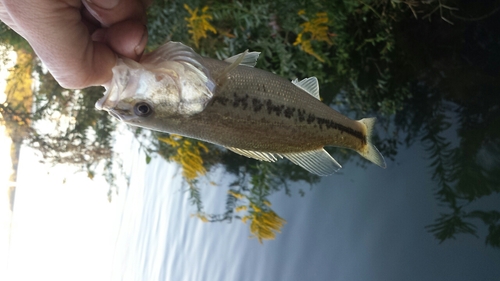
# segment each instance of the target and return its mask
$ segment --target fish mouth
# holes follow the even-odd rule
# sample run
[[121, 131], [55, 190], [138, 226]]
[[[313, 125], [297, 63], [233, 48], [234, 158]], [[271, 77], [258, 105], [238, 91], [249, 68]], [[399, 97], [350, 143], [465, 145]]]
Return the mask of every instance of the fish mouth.
[[104, 104], [105, 104], [108, 97], [105, 92], [105, 96], [104, 96], [97, 101], [95, 105], [96, 109], [101, 110], [106, 110], [107, 112], [107, 109]]
[[111, 109], [107, 110], [106, 110], [109, 114], [117, 119], [117, 120], [122, 121], [123, 121], [122, 117], [118, 114], [117, 114], [115, 110]]
[[112, 109], [116, 107], [119, 101], [120, 97], [124, 91], [128, 83], [130, 78], [130, 74], [129, 67], [120, 59], [118, 59], [117, 65], [112, 69], [113, 77], [111, 81], [108, 85], [103, 85], [106, 89], [103, 97], [96, 102], [95, 107], [99, 110], [105, 110], [109, 112], [111, 108]]
[[[116, 85], [115, 81], [112, 81], [111, 85], [107, 87], [103, 97], [98, 100], [95, 105], [96, 109], [100, 110], [104, 110], [108, 111], [116, 106], [119, 100], [119, 93], [121, 92], [118, 85]], [[114, 77], [113, 80], [115, 80]]]
[[117, 86], [110, 86], [104, 94], [104, 96], [97, 101], [95, 105], [96, 109], [101, 110], [107, 111], [110, 115], [114, 117], [120, 121], [123, 121], [123, 119], [117, 110], [117, 106], [119, 101], [119, 94], [120, 92]]

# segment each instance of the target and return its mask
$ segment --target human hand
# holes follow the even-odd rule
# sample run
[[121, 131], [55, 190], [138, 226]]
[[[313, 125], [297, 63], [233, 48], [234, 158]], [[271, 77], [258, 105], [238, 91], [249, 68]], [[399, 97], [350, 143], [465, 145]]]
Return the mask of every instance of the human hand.
[[15, 31], [26, 39], [57, 81], [65, 88], [78, 89], [94, 85], [104, 85], [112, 79], [111, 69], [116, 63], [117, 55], [124, 56], [138, 61], [147, 43], [146, 15], [145, 9], [153, 0], [0, 0], [0, 19]]

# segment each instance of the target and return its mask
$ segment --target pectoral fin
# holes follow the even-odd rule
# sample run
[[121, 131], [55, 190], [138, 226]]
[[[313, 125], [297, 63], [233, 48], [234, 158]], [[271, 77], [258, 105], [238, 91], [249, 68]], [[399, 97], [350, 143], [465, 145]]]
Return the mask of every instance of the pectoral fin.
[[283, 154], [283, 156], [287, 158], [292, 162], [297, 165], [312, 173], [322, 176], [330, 175], [335, 172], [342, 167], [328, 152], [323, 149], [318, 149], [320, 150], [307, 151], [295, 153], [291, 153]]

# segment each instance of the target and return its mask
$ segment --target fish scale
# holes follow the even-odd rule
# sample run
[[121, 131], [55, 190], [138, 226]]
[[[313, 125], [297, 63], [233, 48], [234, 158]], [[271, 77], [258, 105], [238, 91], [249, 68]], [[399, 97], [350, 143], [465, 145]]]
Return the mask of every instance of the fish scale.
[[[242, 129], [238, 134], [242, 138], [228, 145], [245, 149], [260, 149], [264, 146], [269, 149], [268, 152], [292, 152], [323, 147], [327, 143], [335, 143], [339, 146], [355, 149], [360, 149], [364, 144], [366, 137], [366, 130], [359, 122], [349, 119], [332, 109], [283, 78], [275, 75], [270, 80], [268, 77], [270, 73], [259, 69], [255, 69], [244, 66], [239, 66], [228, 74], [227, 82], [220, 90], [216, 89], [213, 98], [204, 111], [203, 118], [208, 122], [221, 123], [223, 128], [230, 128], [240, 125]], [[333, 128], [329, 129], [324, 125], [322, 131], [317, 121], [319, 117], [345, 127], [353, 129], [358, 134], [352, 135], [343, 130]], [[204, 60], [206, 67], [212, 70], [215, 76], [224, 70], [229, 64], [225, 62], [209, 59]], [[246, 144], [252, 135], [260, 132], [260, 135], [268, 135], [269, 144], [257, 144], [253, 142]], [[288, 110], [292, 112], [288, 118], [285, 113]], [[299, 111], [303, 117], [303, 121], [299, 121]], [[309, 116], [314, 116], [314, 120], [307, 121]], [[249, 104], [244, 108], [244, 103]], [[238, 102], [238, 98], [243, 100]], [[228, 132], [223, 132], [228, 136]]]

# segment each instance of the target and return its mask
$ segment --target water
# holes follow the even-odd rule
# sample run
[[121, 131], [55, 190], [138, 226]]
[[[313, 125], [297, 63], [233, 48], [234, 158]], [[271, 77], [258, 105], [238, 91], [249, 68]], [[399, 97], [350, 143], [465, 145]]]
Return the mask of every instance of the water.
[[[119, 205], [113, 271], [113, 280], [367, 280], [497, 280], [500, 275], [500, 252], [484, 243], [487, 228], [478, 224], [478, 238], [471, 235], [458, 235], [456, 240], [447, 240], [441, 243], [424, 227], [434, 222], [441, 212], [447, 212], [446, 207], [440, 207], [434, 196], [436, 183], [431, 179], [432, 170], [424, 146], [418, 143], [400, 151], [393, 161], [389, 161], [385, 170], [371, 164], [365, 169], [355, 165], [353, 161], [346, 163], [340, 173], [325, 178], [311, 189], [308, 185], [299, 183], [290, 185], [292, 192], [301, 188], [306, 191], [304, 198], [294, 192], [291, 197], [280, 191], [270, 196], [274, 211], [288, 221], [276, 239], [259, 244], [256, 239], [250, 239], [248, 226], [236, 220], [231, 223], [204, 223], [191, 215], [197, 211], [189, 202], [185, 184], [176, 165], [157, 157], [147, 166], [144, 160], [145, 156], [136, 152], [138, 147], [136, 142], [132, 147], [133, 155], [125, 164], [131, 175], [129, 188], [120, 190]], [[206, 210], [219, 213], [225, 202], [227, 186], [233, 178], [221, 169], [214, 169], [200, 185]], [[487, 209], [498, 209], [499, 196], [480, 201], [479, 205]], [[210, 185], [208, 181], [216, 182], [217, 186]]]

